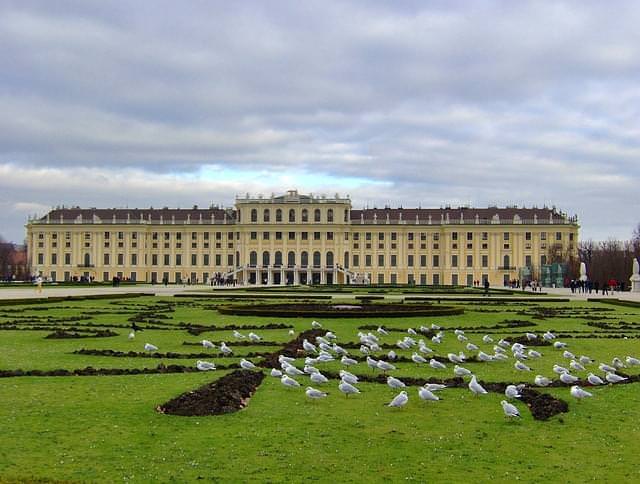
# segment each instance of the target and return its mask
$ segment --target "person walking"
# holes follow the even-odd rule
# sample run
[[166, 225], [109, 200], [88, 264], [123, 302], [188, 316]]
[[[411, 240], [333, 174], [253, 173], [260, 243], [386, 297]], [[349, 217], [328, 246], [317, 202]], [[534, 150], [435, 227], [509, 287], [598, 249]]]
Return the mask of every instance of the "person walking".
[[488, 279], [488, 278], [484, 280], [484, 295], [488, 297], [489, 295], [489, 291], [490, 285]]

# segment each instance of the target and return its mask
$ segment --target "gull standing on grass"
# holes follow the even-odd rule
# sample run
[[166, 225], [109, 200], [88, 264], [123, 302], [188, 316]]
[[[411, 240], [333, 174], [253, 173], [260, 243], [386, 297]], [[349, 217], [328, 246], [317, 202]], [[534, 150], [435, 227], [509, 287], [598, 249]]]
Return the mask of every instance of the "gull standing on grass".
[[309, 386], [308, 388], [307, 386], [305, 393], [308, 398], [313, 399], [319, 399], [327, 397], [328, 394], [326, 393]]
[[526, 365], [523, 363], [519, 361], [516, 361], [514, 365], [515, 369], [519, 370], [520, 371], [531, 371], [531, 368], [530, 368]]
[[551, 379], [541, 375], [536, 375], [534, 382], [537, 386], [544, 387], [548, 386], [552, 383]]
[[514, 405], [510, 403], [505, 400], [502, 400], [501, 403], [504, 413], [507, 418], [512, 418], [516, 417], [520, 418], [521, 416], [518, 410]]
[[455, 364], [454, 371], [454, 375], [460, 377], [468, 376], [472, 375], [472, 372], [466, 368], [456, 365]]
[[343, 356], [341, 359], [341, 363], [346, 366], [350, 366], [355, 365], [358, 363], [357, 360], [350, 358], [346, 357], [348, 356]]
[[395, 389], [404, 388], [406, 387], [405, 383], [398, 379], [391, 376], [387, 377], [387, 384], [390, 388]]
[[151, 352], [159, 350], [158, 349], [158, 347], [152, 344], [146, 343], [144, 346], [144, 350]]
[[244, 339], [247, 337], [239, 332], [240, 331], [235, 330], [234, 329], [233, 334], [234, 338], [239, 339]]
[[222, 342], [220, 345], [220, 351], [225, 355], [229, 355], [233, 353], [232, 349], [227, 346], [225, 342]]
[[272, 377], [282, 377], [283, 374], [282, 371], [276, 368], [272, 368], [270, 373]]
[[202, 342], [201, 343], [204, 349], [214, 349], [215, 347], [215, 346], [211, 341], [204, 339], [200, 341]]
[[395, 366], [389, 363], [382, 360], [377, 361], [377, 368], [383, 371], [384, 372], [394, 370], [397, 368]]
[[397, 395], [396, 395], [392, 401], [388, 404], [388, 407], [394, 407], [398, 408], [402, 407], [407, 404], [408, 400], [408, 395], [406, 391], [402, 391]]
[[475, 395], [487, 394], [488, 393], [486, 389], [485, 389], [478, 383], [475, 375], [472, 375], [471, 381], [469, 382], [468, 386], [471, 392]]
[[341, 392], [345, 394], [345, 397], [348, 397], [349, 394], [359, 394], [360, 392], [361, 391], [351, 384], [343, 380], [341, 380], [340, 385], [339, 383], [338, 387]]
[[418, 390], [419, 397], [424, 401], [439, 401], [440, 399], [439, 397], [426, 388], [422, 387], [421, 386]]
[[428, 383], [424, 385], [422, 387], [432, 392], [443, 390], [447, 388], [447, 386], [443, 384], [433, 383]]
[[522, 396], [521, 395], [517, 386], [515, 385], [508, 385], [505, 390], [505, 395], [506, 397], [511, 399], [515, 398], [519, 398]]
[[299, 387], [300, 383], [286, 375], [281, 376], [281, 382], [284, 386], [293, 387]]
[[256, 368], [256, 366], [250, 361], [243, 358], [240, 362], [240, 367], [246, 370], [255, 370]]
[[316, 373], [312, 373], [310, 377], [311, 381], [317, 384], [323, 384], [329, 381], [328, 380], [323, 374], [319, 372], [314, 372]]
[[607, 372], [605, 376], [605, 379], [610, 383], [619, 383], [623, 381], [626, 381], [628, 378], [623, 377], [616, 374], [612, 372]]
[[135, 331], [131, 331], [128, 336], [128, 338], [129, 340], [133, 340], [135, 337]]
[[576, 385], [575, 385], [571, 387], [570, 394], [575, 398], [579, 400], [585, 398], [594, 396], [591, 393], [584, 390], [580, 387]]
[[576, 377], [567, 372], [560, 374], [560, 379], [562, 383], [568, 384], [572, 384], [579, 380], [580, 379]]
[[446, 365], [434, 359], [430, 359], [429, 364], [431, 368], [436, 369], [446, 369]]
[[587, 380], [591, 385], [595, 386], [600, 385], [604, 385], [604, 381], [598, 376], [592, 373], [589, 373]]

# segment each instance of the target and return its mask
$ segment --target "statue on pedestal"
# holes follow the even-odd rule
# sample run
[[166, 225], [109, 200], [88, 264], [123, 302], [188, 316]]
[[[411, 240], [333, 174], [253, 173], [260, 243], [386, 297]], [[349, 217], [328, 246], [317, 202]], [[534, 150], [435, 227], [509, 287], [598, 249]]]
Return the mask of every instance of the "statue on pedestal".
[[586, 264], [583, 262], [581, 262], [580, 265], [580, 275], [579, 280], [582, 281], [587, 281], [588, 279], [586, 269]]
[[640, 264], [637, 258], [633, 258], [633, 263], [632, 274], [630, 278], [631, 286], [631, 292], [640, 292]]

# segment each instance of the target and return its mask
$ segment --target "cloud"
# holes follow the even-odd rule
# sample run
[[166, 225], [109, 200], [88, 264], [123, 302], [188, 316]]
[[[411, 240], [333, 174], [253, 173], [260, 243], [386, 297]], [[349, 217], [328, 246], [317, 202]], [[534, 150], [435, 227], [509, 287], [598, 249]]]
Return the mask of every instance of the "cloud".
[[636, 87], [640, 69], [640, 9], [635, 2], [474, 2], [282, 2], [266, 4], [259, 2], [112, 2], [6, 2], [0, 10], [0, 150], [0, 228], [14, 240], [22, 238], [25, 206], [55, 206], [63, 203], [92, 206], [205, 204], [214, 199], [230, 205], [236, 192], [280, 192], [287, 188], [330, 193], [338, 186], [352, 193], [355, 204], [439, 206], [444, 203], [556, 205], [581, 217], [585, 237], [627, 237], [636, 224], [639, 205], [636, 189], [640, 176], [640, 88]]

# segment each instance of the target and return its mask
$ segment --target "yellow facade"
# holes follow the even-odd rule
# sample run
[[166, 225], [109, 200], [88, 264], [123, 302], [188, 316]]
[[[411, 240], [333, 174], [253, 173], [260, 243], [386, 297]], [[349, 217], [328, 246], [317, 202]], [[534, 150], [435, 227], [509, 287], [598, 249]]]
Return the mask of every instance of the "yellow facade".
[[385, 209], [352, 210], [350, 198], [306, 196], [290, 190], [285, 195], [266, 198], [236, 198], [235, 209], [58, 209], [27, 224], [27, 239], [30, 263], [34, 273], [59, 281], [82, 277], [103, 281], [116, 277], [138, 281], [207, 283], [218, 274], [243, 284], [329, 283], [398, 283], [471, 285], [486, 278], [493, 286], [521, 277], [521, 268], [545, 264], [551, 247], [564, 253], [577, 254], [578, 221], [552, 209], [497, 208]]

